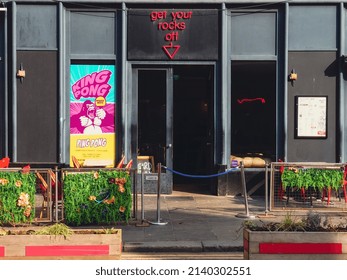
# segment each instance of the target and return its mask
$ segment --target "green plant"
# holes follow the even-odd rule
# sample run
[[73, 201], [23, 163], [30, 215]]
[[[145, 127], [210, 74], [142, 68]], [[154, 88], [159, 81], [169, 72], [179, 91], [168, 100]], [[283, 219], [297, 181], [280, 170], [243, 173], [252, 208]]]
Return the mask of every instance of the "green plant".
[[281, 176], [281, 179], [283, 188], [293, 187], [304, 188], [306, 189], [310, 187], [320, 190], [324, 188], [331, 188], [337, 190], [342, 187], [343, 177], [343, 171], [339, 169], [325, 169], [309, 168], [305, 169], [293, 168], [285, 168]]
[[283, 221], [277, 224], [277, 231], [304, 231], [305, 227], [305, 225], [304, 221], [295, 219], [293, 217], [290, 213], [286, 213], [285, 217], [284, 217]]
[[77, 225], [88, 224], [109, 224], [121, 221], [128, 221], [131, 215], [131, 208], [132, 204], [131, 193], [131, 179], [128, 172], [116, 170], [101, 170], [93, 172], [73, 173], [66, 173], [63, 182], [65, 220], [67, 224]]
[[297, 187], [298, 185], [298, 179], [299, 175], [298, 173], [299, 171], [297, 169], [293, 170], [294, 169], [285, 168], [282, 173], [281, 176], [282, 185], [284, 189], [290, 187]]
[[31, 173], [25, 173], [19, 172], [10, 171], [6, 172], [0, 172], [0, 224], [9, 224], [13, 225], [21, 223], [30, 223], [34, 220], [35, 214], [35, 207], [34, 207], [36, 187], [36, 178], [35, 174]]
[[34, 232], [35, 235], [63, 235], [65, 238], [70, 235], [74, 233], [73, 232], [67, 225], [61, 223], [57, 223], [50, 226], [48, 226], [41, 228], [41, 229]]

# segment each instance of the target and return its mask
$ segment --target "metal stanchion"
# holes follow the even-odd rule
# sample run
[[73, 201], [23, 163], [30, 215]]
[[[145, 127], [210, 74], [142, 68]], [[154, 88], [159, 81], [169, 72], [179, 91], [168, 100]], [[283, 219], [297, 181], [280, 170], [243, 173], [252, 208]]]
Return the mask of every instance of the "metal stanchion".
[[268, 212], [268, 165], [266, 162], [265, 169], [265, 213], [267, 216]]
[[137, 222], [138, 218], [138, 210], [137, 212], [138, 206], [138, 200], [137, 183], [137, 169], [135, 169], [134, 172], [131, 172], [132, 176], [132, 199], [133, 197], [132, 206], [132, 215], [133, 217]]
[[257, 217], [264, 218], [269, 218], [274, 217], [274, 215], [269, 213], [269, 181], [268, 179], [269, 165], [270, 164], [266, 163], [265, 168], [265, 214], [263, 215], [257, 215]]
[[236, 217], [243, 218], [248, 218], [250, 219], [255, 218], [255, 217], [249, 214], [248, 199], [246, 184], [244, 168], [244, 166], [242, 160], [240, 164], [241, 166], [241, 181], [243, 189], [244, 200], [246, 213], [240, 213], [236, 215]]
[[[55, 222], [59, 222], [58, 211], [59, 210], [58, 207], [58, 200], [59, 186], [58, 169], [57, 165], [56, 167], [55, 165], [55, 199], [54, 203], [55, 207]], [[63, 210], [64, 209], [61, 209], [61, 214]]]
[[141, 223], [137, 223], [136, 226], [143, 227], [149, 226], [149, 223], [145, 221], [144, 212], [144, 172], [142, 164], [141, 167]]
[[161, 163], [158, 163], [158, 180], [157, 197], [157, 221], [153, 222], [149, 222], [150, 224], [157, 225], [165, 225], [168, 223], [166, 222], [162, 222], [160, 219], [160, 203], [161, 185], [161, 181], [160, 183], [161, 175]]

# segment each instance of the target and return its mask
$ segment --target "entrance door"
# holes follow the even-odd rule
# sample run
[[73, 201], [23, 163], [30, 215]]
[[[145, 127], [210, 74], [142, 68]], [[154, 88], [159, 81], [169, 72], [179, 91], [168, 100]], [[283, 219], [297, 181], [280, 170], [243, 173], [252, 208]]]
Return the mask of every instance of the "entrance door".
[[[165, 68], [151, 69], [137, 69], [137, 84], [138, 113], [137, 121], [138, 125], [137, 134], [137, 155], [139, 162], [141, 158], [148, 163], [144, 171], [150, 173], [157, 173], [157, 163], [172, 169], [172, 95], [172, 69]], [[172, 193], [172, 174], [167, 172], [162, 188], [164, 193]], [[165, 169], [160, 170], [165, 173]]]
[[[140, 157], [151, 157], [156, 167], [158, 162], [173, 170], [166, 170], [164, 183], [169, 189], [190, 192], [211, 193], [211, 180], [202, 180], [199, 176], [213, 173], [213, 152], [214, 148], [213, 135], [214, 114], [213, 109], [214, 83], [213, 66], [199, 65], [179, 65], [168, 68], [144, 69], [137, 69], [137, 89], [138, 107], [137, 152]], [[197, 175], [195, 179], [185, 175]], [[152, 168], [152, 172], [158, 172]]]
[[173, 111], [174, 117], [173, 166], [175, 170], [190, 175], [197, 175], [193, 177], [187, 177], [179, 175], [174, 175], [174, 190], [199, 193], [214, 193], [213, 182], [209, 179], [198, 177], [214, 173], [214, 160], [213, 156], [214, 146], [214, 101], [214, 77], [213, 66], [207, 65], [186, 65], [174, 67], [174, 86]]

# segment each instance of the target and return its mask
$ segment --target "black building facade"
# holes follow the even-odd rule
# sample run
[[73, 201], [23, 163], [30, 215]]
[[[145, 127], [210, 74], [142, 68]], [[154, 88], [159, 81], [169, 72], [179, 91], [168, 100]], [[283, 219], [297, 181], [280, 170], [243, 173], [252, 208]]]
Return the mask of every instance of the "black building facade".
[[227, 188], [223, 187], [215, 180], [194, 179], [172, 174], [170, 169], [187, 174], [203, 175], [212, 174], [231, 166], [230, 155], [260, 157], [269, 161], [308, 162], [346, 162], [346, 156], [345, 89], [346, 81], [346, 7], [344, 2], [334, 1], [317, 2], [289, 1], [274, 2], [242, 1], [164, 1], [129, 1], [119, 1], [11, 1], [3, 2], [0, 11], [0, 90], [1, 118], [0, 158], [8, 155], [13, 163], [57, 164], [61, 166], [71, 166], [73, 156], [84, 166], [115, 166], [123, 156], [137, 164], [144, 161], [149, 175], [148, 181], [155, 180], [155, 167], [159, 162], [165, 166], [163, 178], [164, 192], [169, 193], [176, 188], [184, 190], [188, 184], [213, 194], [223, 195], [237, 193], [240, 188], [231, 175]]

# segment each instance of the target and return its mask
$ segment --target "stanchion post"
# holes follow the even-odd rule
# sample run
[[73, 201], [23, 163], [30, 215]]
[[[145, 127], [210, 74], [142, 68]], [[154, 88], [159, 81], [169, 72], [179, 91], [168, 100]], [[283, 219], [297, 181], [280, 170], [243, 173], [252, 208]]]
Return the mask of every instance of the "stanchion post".
[[138, 220], [138, 195], [137, 174], [137, 169], [134, 169], [136, 170], [132, 173], [133, 179], [133, 216], [135, 220]]
[[145, 223], [144, 206], [144, 170], [142, 164], [141, 166], [141, 180], [140, 184], [141, 188], [141, 222], [136, 224], [136, 226], [140, 226], [142, 227], [149, 226], [149, 225], [146, 221]]
[[268, 212], [268, 165], [266, 162], [265, 169], [265, 214], [269, 213]]
[[236, 217], [243, 218], [247, 218], [251, 219], [256, 217], [250, 215], [249, 213], [248, 200], [248, 196], [247, 192], [245, 176], [244, 165], [242, 161], [240, 162], [241, 170], [241, 181], [243, 189], [244, 200], [246, 213], [244, 214], [240, 213], [236, 215]]
[[144, 178], [143, 165], [141, 165], [141, 220], [143, 223], [144, 219]]
[[[58, 199], [59, 183], [58, 172], [58, 168], [59, 167], [55, 166], [55, 178], [56, 176], [55, 181], [56, 179], [55, 186], [55, 199], [54, 203], [55, 207], [55, 222], [59, 222], [58, 217]], [[61, 212], [63, 216], [63, 204], [62, 207]]]
[[158, 163], [157, 167], [158, 171], [158, 176], [157, 193], [157, 221], [155, 222], [149, 222], [150, 224], [157, 225], [165, 225], [168, 223], [166, 222], [162, 222], [160, 219], [160, 205], [161, 187], [161, 163]]

